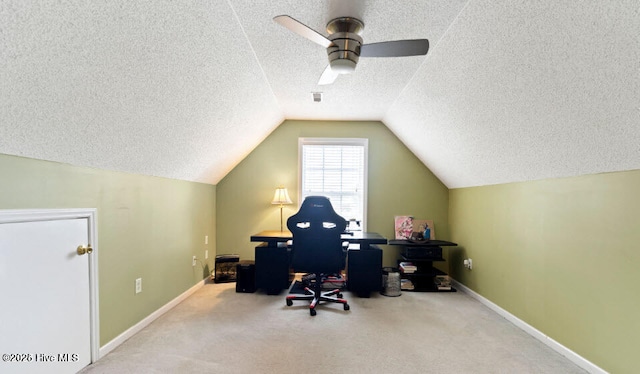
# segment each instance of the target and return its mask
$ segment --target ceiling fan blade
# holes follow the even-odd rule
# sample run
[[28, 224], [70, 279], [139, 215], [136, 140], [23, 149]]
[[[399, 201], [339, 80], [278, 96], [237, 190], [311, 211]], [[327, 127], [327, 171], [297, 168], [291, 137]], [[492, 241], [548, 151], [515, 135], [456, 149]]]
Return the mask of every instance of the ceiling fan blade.
[[318, 82], [318, 85], [325, 85], [332, 84], [335, 80], [339, 74], [332, 70], [330, 65], [327, 65]]
[[411, 56], [426, 55], [429, 48], [429, 43], [427, 39], [418, 39], [414, 40], [403, 40], [383, 42], [361, 45], [360, 57], [396, 57]]
[[273, 18], [273, 20], [281, 25], [294, 32], [326, 48], [327, 48], [333, 43], [321, 34], [298, 21], [291, 17], [286, 15], [281, 15]]

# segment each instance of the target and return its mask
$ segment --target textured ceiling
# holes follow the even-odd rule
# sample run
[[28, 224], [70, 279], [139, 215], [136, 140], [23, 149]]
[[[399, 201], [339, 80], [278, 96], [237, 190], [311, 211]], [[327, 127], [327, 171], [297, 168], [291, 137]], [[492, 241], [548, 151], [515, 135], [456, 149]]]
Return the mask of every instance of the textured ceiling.
[[385, 123], [449, 188], [483, 185], [624, 170], [640, 169], [640, 4], [637, 0], [621, 1], [594, 1], [471, 1], [442, 38], [384, 118]]
[[[458, 0], [416, 1], [317, 1], [213, 0], [169, 1], [79, 0], [57, 1], [1, 0], [0, 5], [0, 152], [91, 167], [216, 184], [285, 119], [382, 120], [448, 187], [453, 188], [623, 170], [640, 169], [640, 4], [637, 0], [543, 1], [530, 2]], [[365, 22], [364, 43], [403, 39], [428, 38], [431, 45], [428, 56], [399, 58], [361, 58], [354, 74], [340, 76], [332, 86], [315, 85], [327, 63], [326, 50], [271, 21], [274, 16], [286, 13], [325, 35], [326, 21], [338, 16], [356, 16]], [[311, 92], [323, 92], [323, 102], [314, 104]]]

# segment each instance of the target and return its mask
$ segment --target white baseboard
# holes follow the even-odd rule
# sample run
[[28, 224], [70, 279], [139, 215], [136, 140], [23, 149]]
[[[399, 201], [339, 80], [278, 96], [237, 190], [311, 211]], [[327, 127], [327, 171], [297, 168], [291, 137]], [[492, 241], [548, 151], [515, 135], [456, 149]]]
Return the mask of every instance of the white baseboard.
[[489, 300], [452, 278], [452, 282], [455, 288], [467, 294], [503, 317], [513, 324], [532, 336], [571, 361], [583, 369], [590, 373], [603, 374], [607, 374], [607, 372], [589, 361], [538, 330]]
[[99, 358], [103, 357], [137, 333], [147, 326], [162, 315], [170, 310], [188, 297], [202, 287], [205, 283], [206, 279], [199, 282], [195, 285], [148, 316], [103, 346], [99, 350]]

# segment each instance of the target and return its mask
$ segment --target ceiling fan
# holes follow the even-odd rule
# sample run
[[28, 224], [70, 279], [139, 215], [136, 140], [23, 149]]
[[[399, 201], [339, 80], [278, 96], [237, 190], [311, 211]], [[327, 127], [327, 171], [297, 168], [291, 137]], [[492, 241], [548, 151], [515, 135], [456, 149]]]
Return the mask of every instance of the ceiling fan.
[[401, 40], [364, 44], [361, 35], [365, 24], [359, 19], [352, 17], [340, 17], [329, 21], [326, 28], [329, 36], [325, 36], [287, 15], [274, 16], [274, 21], [294, 32], [326, 48], [329, 59], [329, 64], [322, 74], [318, 83], [320, 85], [332, 84], [339, 74], [348, 74], [353, 72], [360, 57], [397, 57], [426, 55], [429, 47], [428, 39]]

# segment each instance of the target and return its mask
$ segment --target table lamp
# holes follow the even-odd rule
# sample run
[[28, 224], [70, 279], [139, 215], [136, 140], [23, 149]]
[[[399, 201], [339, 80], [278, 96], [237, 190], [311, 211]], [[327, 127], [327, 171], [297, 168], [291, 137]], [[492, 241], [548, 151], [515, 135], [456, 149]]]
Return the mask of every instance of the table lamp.
[[289, 196], [286, 187], [281, 186], [276, 189], [273, 199], [271, 203], [275, 205], [280, 204], [280, 221], [281, 225], [280, 227], [280, 231], [283, 232], [283, 205], [287, 204], [293, 204]]

